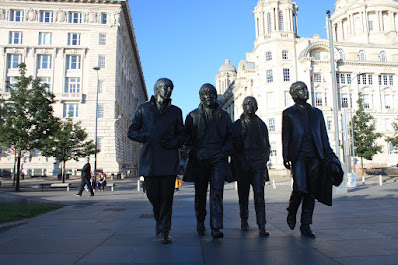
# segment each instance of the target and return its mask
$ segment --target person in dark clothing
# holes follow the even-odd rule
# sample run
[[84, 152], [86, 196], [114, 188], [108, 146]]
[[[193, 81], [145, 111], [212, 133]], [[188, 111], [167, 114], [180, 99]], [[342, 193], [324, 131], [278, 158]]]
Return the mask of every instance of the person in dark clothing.
[[176, 177], [179, 173], [180, 168], [178, 148], [184, 144], [184, 129], [181, 109], [171, 104], [171, 96], [174, 86], [171, 80], [164, 78], [160, 78], [156, 83], [154, 87], [154, 94], [149, 101], [140, 105], [137, 109], [134, 117], [128, 131], [128, 136], [131, 140], [143, 143], [140, 156], [139, 169], [140, 175], [144, 177], [147, 196], [153, 207], [153, 211], [156, 222], [156, 235], [162, 234], [162, 243], [167, 244], [171, 242], [170, 234], [173, 198]]
[[233, 123], [232, 128], [234, 142], [233, 163], [232, 169], [237, 178], [241, 223], [241, 228], [244, 232], [249, 230], [248, 219], [248, 203], [249, 199], [250, 185], [253, 187], [255, 211], [256, 211], [257, 223], [259, 230], [259, 234], [263, 236], [269, 236], [269, 232], [265, 228], [266, 221], [265, 204], [264, 189], [267, 172], [267, 161], [269, 160], [270, 148], [268, 130], [264, 122], [255, 114], [258, 108], [257, 102], [254, 97], [249, 96], [244, 99], [243, 104], [243, 113], [239, 119]]
[[292, 231], [295, 227], [297, 210], [302, 202], [301, 224], [300, 230], [303, 236], [314, 238], [315, 236], [310, 227], [312, 223], [312, 218], [315, 205], [315, 194], [319, 188], [313, 184], [319, 177], [321, 164], [324, 159], [329, 156], [334, 154], [330, 146], [322, 111], [306, 103], [309, 97], [308, 89], [305, 83], [301, 82], [296, 82], [290, 86], [290, 93], [296, 104], [284, 110], [282, 116], [282, 142], [284, 166], [288, 169], [292, 170], [293, 178], [293, 190], [289, 201], [287, 222]]
[[77, 196], [81, 196], [84, 189], [84, 186], [87, 185], [90, 193], [90, 196], [94, 196], [93, 188], [92, 188], [90, 180], [91, 178], [91, 167], [89, 161], [89, 157], [86, 158], [86, 163], [83, 167], [81, 171], [81, 182], [79, 192], [75, 195]]
[[205, 235], [206, 231], [204, 223], [207, 212], [206, 209], [206, 200], [209, 181], [210, 183], [210, 225], [212, 230], [211, 234], [213, 238], [223, 238], [223, 233], [219, 230], [223, 228], [223, 201], [224, 181], [230, 178], [230, 171], [228, 161], [228, 157], [232, 149], [232, 140], [231, 127], [232, 123], [229, 114], [220, 108], [216, 102], [217, 94], [215, 87], [210, 84], [204, 84], [200, 89], [199, 93], [201, 102], [198, 108], [191, 112], [187, 115], [185, 124], [186, 140], [186, 145], [189, 152], [189, 159], [186, 170], [184, 174], [184, 181], [193, 181], [195, 184], [195, 212], [197, 220], [197, 231], [200, 236]]

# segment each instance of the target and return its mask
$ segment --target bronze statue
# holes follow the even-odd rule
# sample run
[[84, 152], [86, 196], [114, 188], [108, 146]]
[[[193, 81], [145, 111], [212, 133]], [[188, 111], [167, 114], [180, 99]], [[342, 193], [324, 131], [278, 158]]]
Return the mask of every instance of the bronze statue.
[[140, 105], [137, 109], [134, 117], [128, 131], [128, 136], [131, 140], [143, 143], [140, 156], [139, 172], [141, 176], [144, 176], [147, 196], [153, 207], [153, 211], [156, 222], [156, 235], [162, 234], [162, 243], [167, 244], [171, 242], [170, 232], [171, 226], [172, 207], [175, 181], [180, 169], [178, 148], [182, 146], [184, 142], [184, 130], [181, 109], [171, 104], [171, 96], [174, 86], [171, 80], [164, 78], [160, 78], [156, 83], [154, 87], [154, 94], [149, 101]]
[[265, 229], [266, 219], [264, 189], [267, 173], [267, 161], [269, 160], [270, 148], [268, 130], [266, 124], [255, 114], [258, 108], [257, 102], [254, 97], [249, 96], [244, 99], [243, 104], [243, 113], [239, 119], [233, 123], [232, 127], [234, 148], [232, 164], [232, 170], [237, 179], [241, 222], [241, 228], [244, 232], [249, 230], [248, 219], [248, 205], [250, 185], [253, 187], [254, 201], [257, 223], [259, 230], [259, 234], [263, 236], [269, 236], [269, 232]]
[[186, 145], [189, 152], [189, 159], [184, 176], [184, 181], [193, 181], [195, 184], [195, 212], [197, 220], [197, 233], [201, 236], [205, 235], [206, 231], [204, 223], [206, 215], [206, 201], [208, 185], [210, 181], [210, 225], [212, 230], [211, 234], [214, 239], [223, 238], [223, 233], [219, 230], [223, 228], [223, 201], [224, 181], [230, 179], [230, 170], [228, 162], [228, 157], [232, 149], [231, 120], [229, 114], [220, 108], [216, 102], [217, 94], [215, 87], [210, 84], [204, 84], [200, 89], [199, 93], [201, 102], [198, 108], [194, 110], [187, 115], [185, 124], [186, 140]]
[[[290, 93], [296, 104], [284, 110], [282, 116], [282, 142], [284, 166], [288, 169], [292, 170], [294, 183], [293, 184], [293, 190], [289, 201], [287, 221], [289, 227], [293, 230], [296, 224], [296, 216], [298, 208], [302, 203], [301, 223], [300, 230], [302, 235], [308, 237], [315, 238], [315, 235], [311, 229], [312, 219], [315, 203], [315, 199], [330, 206], [332, 193], [331, 195], [332, 176], [338, 176], [341, 182], [343, 173], [341, 169], [340, 163], [330, 146], [322, 111], [306, 103], [309, 97], [308, 89], [305, 83], [301, 82], [294, 82], [290, 88]], [[333, 181], [334, 185], [341, 184]]]

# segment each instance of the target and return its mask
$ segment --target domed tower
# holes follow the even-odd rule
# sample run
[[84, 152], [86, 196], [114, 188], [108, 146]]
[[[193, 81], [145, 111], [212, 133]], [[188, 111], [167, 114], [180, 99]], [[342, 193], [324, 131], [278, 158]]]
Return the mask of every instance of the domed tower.
[[385, 44], [393, 44], [398, 43], [398, 36], [397, 32], [398, 28], [398, 2], [393, 0], [337, 0], [335, 4], [335, 11], [331, 18], [333, 25], [333, 37], [338, 42], [351, 42], [362, 43]]
[[224, 64], [219, 68], [219, 71], [216, 77], [216, 86], [217, 92], [219, 95], [223, 95], [232, 83], [236, 80], [237, 76], [237, 72], [235, 67], [230, 63], [229, 59], [226, 59]]
[[255, 46], [256, 46], [263, 41], [276, 38], [290, 38], [294, 37], [298, 35], [297, 16], [298, 7], [293, 1], [289, 0], [259, 0], [257, 5], [254, 11], [255, 24], [256, 32], [256, 39]]

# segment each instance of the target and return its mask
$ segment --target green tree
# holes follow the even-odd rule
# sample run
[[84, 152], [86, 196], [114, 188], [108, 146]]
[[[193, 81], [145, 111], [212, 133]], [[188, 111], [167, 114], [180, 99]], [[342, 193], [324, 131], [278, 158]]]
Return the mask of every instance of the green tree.
[[379, 138], [383, 136], [381, 135], [383, 134], [375, 132], [376, 128], [373, 122], [374, 117], [368, 113], [365, 112], [363, 102], [363, 97], [362, 93], [358, 93], [358, 99], [357, 103], [358, 105], [358, 109], [353, 117], [352, 122], [353, 126], [354, 142], [355, 154], [361, 158], [361, 163], [362, 175], [363, 173], [363, 158], [368, 160], [372, 160], [374, 155], [382, 151], [382, 147], [374, 142]]
[[31, 76], [26, 77], [26, 65], [22, 63], [18, 65], [20, 75], [14, 78], [17, 80], [13, 87], [7, 82], [7, 87], [10, 92], [9, 98], [5, 99], [1, 99], [0, 132], [0, 142], [9, 148], [14, 148], [17, 156], [16, 191], [20, 191], [20, 165], [22, 154], [35, 149], [42, 149], [44, 140], [52, 135], [56, 127], [58, 119], [53, 116], [53, 111], [52, 104], [54, 99], [54, 95], [46, 91], [48, 84], [41, 84], [39, 79], [35, 79]]
[[392, 124], [395, 132], [393, 137], [387, 137], [385, 138], [386, 142], [391, 143], [394, 147], [398, 148], [398, 122], [395, 122]]
[[68, 119], [65, 121], [61, 121], [58, 125], [56, 132], [50, 137], [45, 140], [46, 149], [45, 147], [42, 151], [42, 154], [47, 157], [53, 157], [63, 165], [61, 170], [63, 183], [65, 181], [65, 166], [66, 162], [73, 159], [77, 161], [82, 157], [88, 156], [95, 153], [95, 145], [93, 141], [94, 140], [86, 141], [87, 135], [86, 131], [80, 126], [81, 122], [73, 123], [73, 119]]

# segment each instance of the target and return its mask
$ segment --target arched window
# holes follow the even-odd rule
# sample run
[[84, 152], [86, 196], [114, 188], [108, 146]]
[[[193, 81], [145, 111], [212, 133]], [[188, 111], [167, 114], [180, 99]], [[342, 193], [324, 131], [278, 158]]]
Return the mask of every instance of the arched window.
[[387, 62], [387, 56], [385, 52], [383, 50], [381, 53], [380, 51], [379, 57], [381, 62]]
[[267, 14], [267, 19], [268, 33], [271, 33], [272, 31], [272, 19], [271, 14], [269, 11]]
[[362, 50], [358, 52], [358, 57], [359, 61], [366, 61], [366, 53]]

